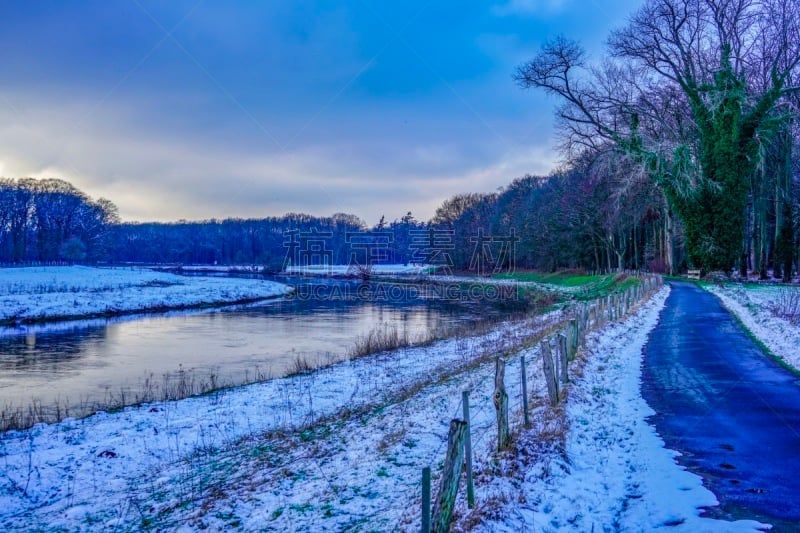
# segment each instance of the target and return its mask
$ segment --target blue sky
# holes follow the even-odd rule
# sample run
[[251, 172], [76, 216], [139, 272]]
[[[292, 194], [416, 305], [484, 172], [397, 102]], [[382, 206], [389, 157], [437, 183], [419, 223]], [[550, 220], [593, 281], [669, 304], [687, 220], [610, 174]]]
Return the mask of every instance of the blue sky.
[[95, 197], [103, 196], [115, 201], [124, 220], [168, 220], [279, 215], [289, 211], [324, 215], [349, 211], [373, 225], [384, 214], [390, 221], [410, 211], [419, 219], [428, 219], [443, 199], [460, 192], [491, 192], [526, 173], [548, 173], [560, 160], [553, 150], [553, 101], [541, 93], [519, 90], [510, 78], [516, 66], [532, 56], [545, 40], [559, 33], [581, 40], [597, 58], [609, 29], [622, 25], [641, 0], [349, 1], [197, 1], [102, 0], [79, 2], [3, 2], [0, 27], [0, 176], [61, 177]]

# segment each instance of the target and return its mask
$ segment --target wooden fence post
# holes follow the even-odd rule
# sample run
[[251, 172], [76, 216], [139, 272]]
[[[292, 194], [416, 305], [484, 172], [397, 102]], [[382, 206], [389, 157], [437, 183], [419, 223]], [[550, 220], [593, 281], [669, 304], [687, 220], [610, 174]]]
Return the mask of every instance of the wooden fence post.
[[431, 527], [431, 471], [430, 467], [424, 467], [422, 470], [422, 503], [421, 526], [421, 533], [430, 533]]
[[588, 320], [588, 314], [585, 307], [581, 307], [581, 314], [580, 318], [581, 322], [581, 342], [584, 342], [587, 332], [591, 325]]
[[468, 508], [473, 509], [475, 502], [474, 485], [472, 467], [471, 429], [469, 401], [469, 391], [463, 391], [462, 395], [463, 415], [464, 420], [467, 424], [467, 428], [465, 440], [465, 463], [467, 490], [467, 496]]
[[570, 319], [568, 329], [568, 352], [567, 356], [569, 361], [573, 361], [576, 356], [577, 352], [577, 321], [574, 319]]
[[560, 374], [559, 376], [561, 383], [568, 384], [568, 367], [567, 344], [567, 337], [562, 333], [557, 336], [558, 347], [559, 367]]
[[545, 339], [541, 343], [542, 358], [544, 375], [546, 383], [551, 406], [554, 407], [557, 405], [559, 396], [558, 385], [553, 366], [553, 361], [550, 344], [549, 340]]
[[525, 358], [522, 354], [520, 358], [521, 374], [522, 398], [524, 421], [524, 425], [526, 428], [530, 427], [530, 422], [528, 408], [527, 381]]
[[432, 533], [445, 533], [449, 531], [464, 458], [464, 443], [467, 427], [467, 422], [453, 418], [450, 423], [448, 439], [447, 452], [438, 495], [432, 512]]
[[508, 422], [508, 396], [506, 392], [504, 382], [505, 366], [506, 360], [499, 356], [496, 361], [495, 387], [493, 399], [497, 414], [498, 436], [498, 452], [503, 450], [509, 445], [510, 437]]

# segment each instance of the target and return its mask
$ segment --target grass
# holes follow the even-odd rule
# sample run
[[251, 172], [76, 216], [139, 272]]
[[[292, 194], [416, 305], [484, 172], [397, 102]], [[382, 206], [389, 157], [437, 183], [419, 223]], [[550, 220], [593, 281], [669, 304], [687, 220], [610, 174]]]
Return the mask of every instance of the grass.
[[306, 374], [314, 370], [315, 366], [309, 359], [309, 358], [303, 355], [296, 355], [290, 364], [289, 370], [286, 377]]
[[737, 314], [731, 311], [730, 312], [731, 315], [749, 338], [771, 359], [781, 367], [789, 371], [795, 375], [800, 376], [800, 369], [795, 368], [780, 357], [775, 354], [748, 328]]
[[414, 338], [404, 329], [401, 331], [396, 324], [384, 323], [372, 328], [367, 334], [356, 337], [353, 347], [349, 351], [348, 355], [352, 358], [362, 357], [374, 353], [389, 351], [411, 346], [417, 343], [422, 343], [433, 337], [432, 332], [427, 332]]
[[520, 272], [494, 274], [491, 278], [498, 279], [505, 279], [554, 285], [562, 287], [578, 287], [600, 281], [602, 278], [613, 277], [613, 275], [597, 275], [579, 274], [568, 271], [564, 271], [547, 273], [528, 271], [522, 271]]
[[778, 291], [774, 304], [770, 310], [774, 316], [785, 319], [796, 326], [800, 325], [800, 289], [792, 288], [783, 288]]
[[575, 297], [580, 300], [589, 300], [598, 298], [613, 292], [624, 291], [641, 282], [637, 277], [621, 273], [615, 274], [593, 275], [572, 271], [564, 271], [547, 273], [528, 271], [498, 274], [493, 276], [494, 279], [503, 279], [542, 284], [570, 290]]
[[487, 332], [498, 323], [510, 319], [519, 319], [521, 315], [513, 315], [496, 317], [466, 324], [457, 324], [451, 325], [441, 324], [416, 334], [412, 334], [394, 324], [384, 323], [377, 325], [365, 334], [356, 337], [348, 353], [349, 358], [358, 358], [382, 352], [392, 351], [397, 349], [430, 345], [438, 341], [450, 338], [462, 338]]
[[[264, 381], [273, 377], [271, 373], [258, 367], [251, 373], [246, 372], [243, 380], [223, 380], [216, 374], [200, 374], [191, 369], [187, 370], [180, 366], [177, 372], [163, 374], [159, 380], [152, 372], [146, 376], [134, 387], [125, 387], [115, 391], [107, 389], [103, 398], [91, 400], [86, 398], [71, 402], [68, 398], [58, 398], [46, 405], [36, 398], [24, 405], [10, 403], [0, 406], [0, 431], [28, 429], [38, 423], [54, 423], [71, 417], [80, 418], [90, 416], [100, 411], [115, 412], [127, 407], [217, 393], [223, 390]], [[300, 364], [296, 361], [292, 364], [296, 367]]]

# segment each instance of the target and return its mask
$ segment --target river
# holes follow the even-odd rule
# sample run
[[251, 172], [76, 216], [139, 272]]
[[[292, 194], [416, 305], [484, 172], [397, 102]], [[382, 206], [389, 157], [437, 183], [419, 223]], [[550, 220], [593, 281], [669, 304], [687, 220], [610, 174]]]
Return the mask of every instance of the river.
[[97, 405], [127, 403], [137, 397], [158, 396], [158, 391], [176, 387], [178, 378], [193, 389], [202, 383], [231, 384], [287, 374], [301, 357], [316, 366], [346, 358], [356, 339], [377, 327], [395, 328], [400, 334], [413, 338], [433, 330], [507, 316], [509, 307], [475, 302], [469, 295], [418, 285], [301, 278], [272, 279], [297, 287], [293, 298], [210, 310], [156, 314], [0, 329], [0, 405], [5, 413], [14, 408], [34, 405], [68, 407], [71, 415], [85, 414]]

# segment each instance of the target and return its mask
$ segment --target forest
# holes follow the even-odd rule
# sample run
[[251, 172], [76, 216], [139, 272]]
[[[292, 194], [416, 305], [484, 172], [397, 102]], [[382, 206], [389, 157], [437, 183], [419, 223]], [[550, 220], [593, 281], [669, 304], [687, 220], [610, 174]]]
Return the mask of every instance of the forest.
[[[115, 205], [106, 199], [95, 201], [62, 180], [4, 180], [0, 185], [0, 263], [46, 262], [100, 263], [256, 265], [275, 272], [287, 266], [292, 232], [321, 236], [320, 254], [313, 261], [346, 264], [352, 260], [353, 235], [385, 243], [375, 261], [389, 263], [429, 262], [458, 271], [475, 271], [476, 236], [516, 236], [513, 258], [505, 257], [506, 264], [499, 264], [499, 245], [487, 250], [484, 272], [514, 268], [547, 270], [564, 269], [602, 270], [637, 269], [659, 272], [687, 267], [682, 221], [672, 218], [662, 193], [646, 176], [617, 168], [604, 159], [586, 159], [550, 176], [523, 176], [494, 194], [460, 193], [444, 201], [430, 221], [418, 221], [409, 213], [388, 223], [382, 221], [370, 226], [354, 215], [338, 214], [328, 217], [291, 213], [279, 217], [145, 223], [119, 221]], [[775, 201], [763, 202], [765, 216], [758, 226], [752, 199], [748, 199], [748, 224], [765, 236], [766, 251], [774, 250], [776, 236]], [[440, 254], [434, 258], [427, 233], [433, 230], [440, 238]], [[770, 253], [763, 265], [771, 269], [776, 254]], [[793, 181], [797, 198], [797, 163], [794, 159]], [[797, 223], [798, 204], [793, 202], [793, 228]], [[794, 251], [800, 247], [794, 230]], [[748, 242], [761, 242], [757, 233]], [[416, 235], [426, 236], [422, 246]]]
[[488, 272], [510, 268], [611, 270], [632, 269], [676, 273], [688, 268], [791, 279], [799, 260], [800, 188], [800, 3], [771, 0], [664, 0], [647, 3], [608, 38], [606, 56], [593, 61], [579, 43], [561, 35], [546, 42], [535, 57], [519, 66], [513, 77], [522, 90], [543, 91], [560, 101], [556, 114], [562, 166], [549, 176], [509, 176], [510, 184], [493, 193], [463, 191], [444, 201], [429, 222], [417, 220], [411, 213], [371, 225], [349, 213], [322, 217], [292, 213], [277, 217], [166, 223], [120, 222], [114, 203], [104, 199], [95, 201], [63, 180], [0, 180], [0, 263], [63, 261], [97, 263], [249, 264], [275, 271], [300, 259], [343, 264], [351, 262], [431, 262], [458, 271]]
[[0, 178], [0, 262], [8, 263], [68, 261], [94, 263], [107, 260], [112, 256], [112, 232], [119, 221], [116, 205], [105, 199], [93, 200], [68, 182], [58, 179], [15, 179]]

